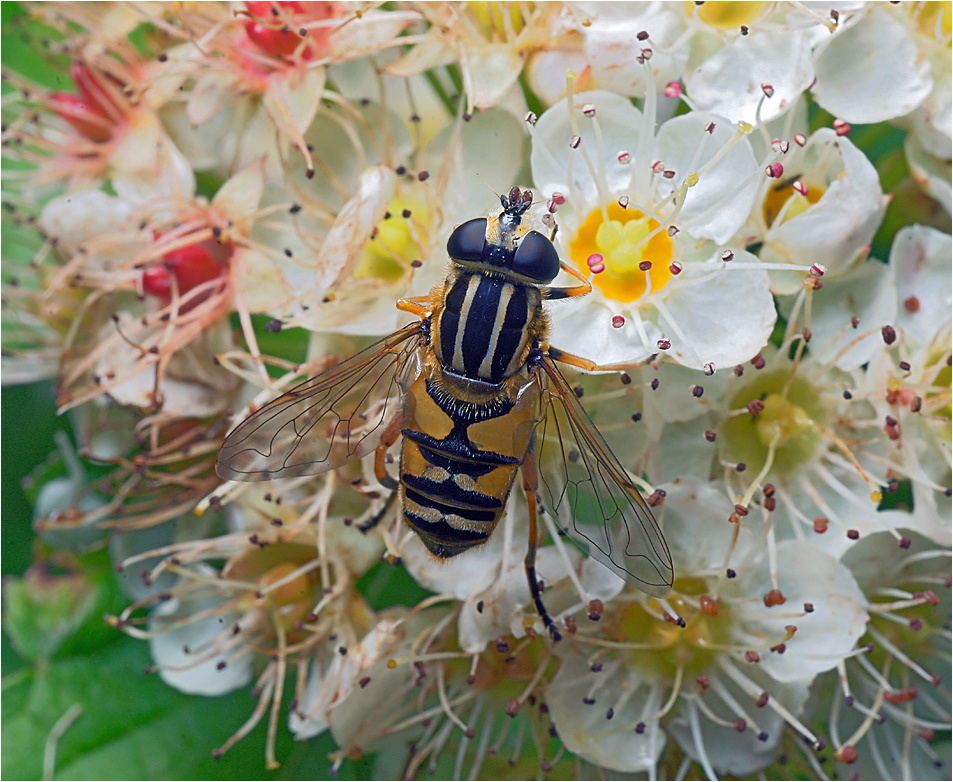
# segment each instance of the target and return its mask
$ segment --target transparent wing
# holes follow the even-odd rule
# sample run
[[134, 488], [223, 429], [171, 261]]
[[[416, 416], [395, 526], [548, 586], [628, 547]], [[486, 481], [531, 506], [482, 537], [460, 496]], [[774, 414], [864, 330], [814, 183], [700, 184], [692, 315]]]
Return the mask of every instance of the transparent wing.
[[655, 597], [665, 597], [674, 581], [671, 556], [663, 535], [647, 504], [621, 464], [613, 454], [552, 359], [545, 357], [542, 362], [540, 416], [537, 432], [537, 445], [540, 483], [539, 488], [542, 504], [555, 518], [558, 524], [583, 551], [629, 583]]
[[377, 447], [387, 426], [401, 410], [402, 396], [419, 374], [421, 367], [419, 348], [425, 325], [422, 321], [407, 326], [322, 373], [302, 383], [270, 402], [243, 421], [227, 436], [218, 456], [216, 471], [221, 478], [242, 481], [256, 481], [319, 474], [367, 454]]

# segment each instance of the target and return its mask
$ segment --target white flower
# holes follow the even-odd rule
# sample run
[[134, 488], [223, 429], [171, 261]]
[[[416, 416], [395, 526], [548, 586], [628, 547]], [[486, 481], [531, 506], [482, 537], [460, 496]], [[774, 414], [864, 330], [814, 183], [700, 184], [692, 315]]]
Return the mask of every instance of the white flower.
[[415, 46], [403, 57], [385, 68], [391, 74], [407, 76], [416, 75], [440, 65], [459, 62], [468, 113], [498, 105], [512, 91], [523, 68], [527, 53], [547, 45], [561, 27], [555, 18], [561, 9], [555, 4], [544, 3], [534, 6], [511, 4], [506, 6], [482, 3], [465, 4], [441, 2], [424, 4], [418, 7], [421, 15], [431, 24], [427, 32], [410, 40]]
[[829, 279], [825, 275], [823, 292], [816, 295], [812, 312], [811, 330], [820, 361], [833, 360], [840, 369], [853, 370], [868, 362], [882, 349], [884, 343], [881, 329], [888, 325], [895, 327], [907, 347], [918, 352], [928, 345], [949, 320], [953, 298], [949, 259], [949, 235], [924, 226], [906, 226], [898, 231], [893, 242], [888, 263], [869, 260], [844, 277]]
[[[882, 192], [877, 171], [852, 142], [830, 129], [823, 128], [812, 134], [803, 147], [793, 143], [783, 163], [782, 182], [777, 185], [768, 183], [763, 187], [753, 214], [753, 239], [763, 241], [760, 257], [766, 262], [824, 266], [831, 277], [842, 274], [866, 257], [872, 239], [883, 217], [887, 201]], [[779, 293], [791, 293], [798, 283], [794, 275], [776, 273], [772, 273], [772, 288]]]
[[759, 504], [769, 506], [777, 534], [783, 539], [810, 539], [837, 557], [858, 538], [875, 531], [900, 528], [908, 524], [908, 513], [877, 511], [882, 495], [880, 487], [888, 485], [884, 456], [889, 438], [868, 402], [863, 374], [846, 375], [814, 360], [814, 352], [801, 356], [795, 365], [786, 359], [790, 336], [778, 352], [765, 350], [753, 365], [742, 366], [743, 375], [731, 377], [731, 385], [723, 397], [717, 431], [723, 474], [741, 506], [747, 509], [755, 496], [767, 492]]
[[[717, 490], [693, 479], [667, 486], [662, 521], [672, 550], [677, 575], [673, 594], [664, 602], [624, 592], [607, 598], [598, 623], [580, 619], [578, 631], [555, 649], [561, 665], [547, 692], [547, 703], [559, 734], [569, 750], [615, 770], [655, 772], [667, 733], [711, 775], [715, 772], [749, 774], [765, 766], [775, 754], [786, 723], [813, 742], [817, 740], [799, 720], [813, 676], [838, 664], [863, 632], [866, 619], [862, 597], [848, 570], [815, 547], [802, 543], [773, 544], [767, 528], [751, 520], [739, 529], [737, 542], [727, 519], [732, 506]], [[669, 722], [667, 715], [677, 707], [679, 717]], [[732, 729], [720, 730], [726, 718]]]
[[828, 724], [837, 760], [848, 765], [860, 778], [907, 779], [944, 779], [950, 775], [933, 740], [950, 731], [949, 663], [943, 650], [949, 646], [942, 627], [949, 616], [949, 544], [939, 549], [915, 534], [898, 553], [894, 538], [881, 533], [857, 544], [841, 560], [853, 571], [867, 599], [871, 619], [863, 643], [839, 668], [837, 679], [825, 677], [819, 690], [821, 708], [829, 709]]
[[[565, 95], [567, 69], [579, 74], [581, 88], [605, 90], [633, 97], [644, 97], [649, 87], [674, 81], [680, 77], [689, 55], [690, 49], [678, 8], [668, 3], [652, 2], [634, 3], [572, 3], [560, 16], [563, 28], [551, 47], [535, 53], [528, 62], [526, 71], [534, 93], [547, 105], [552, 105]], [[652, 79], [646, 79], [646, 66], [652, 70]]]
[[553, 344], [603, 364], [639, 361], [668, 348], [678, 362], [698, 369], [709, 363], [719, 367], [745, 361], [766, 342], [774, 322], [774, 306], [768, 290], [767, 274], [743, 248], [723, 249], [747, 219], [764, 170], [755, 159], [743, 129], [734, 130], [723, 118], [696, 112], [670, 120], [654, 131], [654, 93], [642, 113], [623, 98], [604, 91], [580, 94], [547, 110], [533, 129], [532, 176], [544, 195], [566, 205], [559, 210], [560, 238], [570, 260], [583, 274], [595, 270], [593, 295], [553, 305]]
[[244, 313], [278, 305], [289, 298], [295, 267], [279, 250], [260, 250], [252, 231], [260, 212], [263, 189], [262, 166], [256, 165], [225, 182], [210, 203], [193, 196], [193, 180], [164, 186], [160, 194], [115, 185], [118, 195], [109, 196], [96, 189], [53, 198], [44, 208], [39, 222], [54, 240], [63, 264], [51, 274], [49, 288], [67, 290], [79, 283], [98, 291], [106, 306], [80, 310], [79, 337], [72, 339], [65, 364], [63, 404], [74, 406], [108, 392], [121, 403], [183, 415], [212, 415], [226, 408], [235, 380], [212, 359], [231, 346], [232, 335], [224, 320], [232, 305]]

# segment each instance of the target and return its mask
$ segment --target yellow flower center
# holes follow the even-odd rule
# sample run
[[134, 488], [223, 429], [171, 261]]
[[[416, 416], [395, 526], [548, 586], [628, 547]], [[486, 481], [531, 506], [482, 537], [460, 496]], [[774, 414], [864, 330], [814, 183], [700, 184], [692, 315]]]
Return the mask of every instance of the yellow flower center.
[[764, 405], [760, 411], [732, 416], [725, 425], [722, 441], [729, 461], [746, 463], [749, 471], [756, 472], [765, 465], [772, 442], [775, 449], [770, 475], [786, 475], [811, 462], [824, 438], [815, 425], [825, 426], [827, 417], [823, 401], [809, 382], [796, 377], [785, 390], [788, 374], [788, 370], [779, 370], [759, 377], [736, 394], [730, 403], [733, 410], [743, 409], [757, 399]]
[[601, 256], [605, 270], [595, 275], [594, 284], [610, 298], [622, 302], [635, 301], [645, 294], [649, 280], [653, 291], [662, 290], [672, 276], [670, 266], [673, 259], [673, 243], [667, 233], [656, 220], [635, 209], [624, 209], [614, 202], [604, 211], [600, 208], [592, 211], [570, 242], [570, 257], [586, 275], [590, 272], [588, 260], [593, 255]]
[[270, 612], [274, 620], [280, 622], [285, 631], [291, 633], [288, 638], [297, 637], [293, 632], [295, 624], [306, 617], [321, 595], [320, 571], [316, 567], [307, 568], [296, 575], [296, 570], [314, 562], [315, 552], [314, 547], [292, 543], [275, 543], [263, 549], [254, 549], [243, 553], [229, 563], [224, 572], [228, 578], [255, 584], [256, 588], [241, 599], [242, 610], [265, 608]]
[[524, 28], [523, 8], [526, 8], [527, 15], [532, 9], [532, 3], [504, 2], [491, 2], [475, 0], [465, 4], [479, 25], [483, 33], [489, 38], [498, 38], [507, 39], [507, 27], [511, 28], [513, 33], [517, 34]]
[[[938, 33], [943, 38], [948, 40], [953, 29], [953, 4], [949, 0], [942, 2], [932, 0], [928, 2], [913, 4], [906, 7], [916, 18], [916, 25], [919, 32], [933, 38]], [[939, 30], [936, 28], [939, 16]]]
[[683, 3], [688, 13], [692, 15], [697, 7], [698, 18], [707, 24], [716, 28], [736, 31], [743, 25], [749, 26], [759, 18], [768, 2], [729, 2], [717, 0], [697, 6], [694, 2], [687, 2]]
[[774, 442], [779, 447], [784, 447], [791, 440], [801, 438], [807, 435], [812, 431], [813, 421], [800, 406], [793, 403], [779, 394], [775, 393], [768, 396], [763, 400], [764, 409], [758, 416], [755, 422], [755, 429], [758, 439], [762, 445], [767, 446]]
[[384, 219], [377, 224], [374, 238], [365, 245], [360, 262], [354, 274], [355, 278], [377, 278], [389, 283], [397, 282], [406, 272], [414, 260], [419, 259], [431, 225], [431, 213], [425, 202], [414, 193], [401, 193], [389, 203]]
[[285, 580], [294, 573], [297, 568], [295, 564], [285, 562], [275, 566], [258, 579], [260, 587], [265, 587], [275, 584], [281, 584], [269, 592], [269, 599], [275, 606], [286, 606], [299, 601], [310, 601], [310, 592], [313, 579], [309, 579], [309, 574], [301, 574]]
[[779, 218], [782, 223], [804, 212], [814, 204], [818, 202], [825, 192], [825, 188], [809, 185], [801, 180], [801, 187], [806, 187], [808, 192], [804, 193], [794, 188], [794, 181], [787, 179], [770, 188], [762, 206], [765, 224], [770, 228]]
[[685, 679], [691, 678], [709, 669], [713, 658], [718, 653], [712, 650], [713, 646], [724, 646], [731, 643], [732, 627], [731, 604], [727, 601], [719, 601], [706, 594], [707, 587], [703, 579], [696, 578], [683, 578], [676, 581], [667, 602], [676, 613], [686, 621], [684, 627], [658, 619], [656, 615], [665, 613], [658, 604], [652, 606], [656, 616], [649, 614], [637, 600], [618, 614], [618, 621], [606, 623], [607, 638], [622, 642], [638, 641], [650, 645], [654, 651], [648, 656], [641, 651], [635, 653], [640, 662], [649, 662], [662, 676], [671, 677], [679, 667], [684, 671]]

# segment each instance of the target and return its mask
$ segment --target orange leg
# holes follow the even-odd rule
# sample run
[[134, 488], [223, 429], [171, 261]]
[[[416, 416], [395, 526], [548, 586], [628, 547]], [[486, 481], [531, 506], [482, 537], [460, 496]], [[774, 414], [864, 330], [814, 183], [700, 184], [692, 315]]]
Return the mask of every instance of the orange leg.
[[389, 449], [397, 440], [403, 430], [403, 415], [402, 410], [391, 422], [382, 435], [380, 443], [375, 452], [375, 475], [379, 481], [385, 488], [394, 489], [398, 488], [398, 482], [387, 473], [386, 466], [386, 454]]
[[586, 372], [617, 372], [634, 370], [649, 363], [652, 359], [636, 362], [628, 362], [606, 365], [600, 365], [588, 359], [565, 352], [544, 344], [541, 349], [553, 360], [576, 368]]
[[379, 524], [389, 511], [397, 497], [398, 481], [388, 474], [386, 467], [386, 454], [389, 448], [396, 442], [402, 431], [403, 417], [402, 413], [397, 415], [384, 432], [380, 443], [375, 452], [375, 475], [380, 483], [386, 488], [392, 491], [381, 510], [364, 523], [358, 526], [361, 532], [367, 533]]
[[538, 613], [554, 642], [558, 642], [562, 636], [558, 631], [543, 602], [535, 568], [536, 553], [539, 541], [539, 528], [537, 516], [538, 511], [535, 491], [538, 484], [538, 477], [536, 473], [535, 454], [531, 451], [521, 466], [521, 471], [523, 482], [523, 488], [527, 501], [529, 521], [529, 538], [527, 554], [524, 560], [526, 574], [531, 595]]
[[568, 274], [584, 284], [566, 288], [542, 288], [544, 298], [550, 300], [555, 300], [569, 298], [589, 294], [592, 290], [592, 283], [575, 268], [560, 260], [560, 268]]
[[397, 309], [403, 311], [408, 312], [422, 319], [426, 318], [430, 311], [430, 295], [423, 296], [411, 297], [399, 299], [396, 304]]

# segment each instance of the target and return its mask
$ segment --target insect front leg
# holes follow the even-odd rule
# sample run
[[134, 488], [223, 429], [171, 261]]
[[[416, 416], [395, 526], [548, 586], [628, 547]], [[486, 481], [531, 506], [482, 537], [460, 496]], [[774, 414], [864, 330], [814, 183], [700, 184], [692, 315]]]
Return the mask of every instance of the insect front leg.
[[585, 295], [592, 291], [592, 284], [590, 280], [581, 274], [578, 270], [571, 266], [560, 260], [560, 269], [580, 281], [582, 284], [567, 288], [542, 288], [544, 298], [548, 300], [556, 300], [575, 297]]
[[422, 319], [425, 319], [430, 309], [430, 295], [425, 296], [421, 296], [402, 298], [397, 301], [396, 306], [398, 310], [410, 313]]
[[357, 526], [362, 533], [366, 533], [374, 529], [389, 512], [395, 501], [399, 484], [386, 470], [386, 455], [388, 450], [396, 441], [400, 435], [403, 427], [403, 414], [401, 411], [387, 427], [375, 452], [375, 461], [374, 466], [375, 476], [381, 485], [390, 490], [390, 493], [382, 508], [367, 521]]
[[522, 483], [527, 502], [529, 521], [529, 540], [527, 553], [524, 561], [526, 574], [531, 595], [538, 613], [554, 642], [558, 642], [562, 636], [558, 631], [544, 604], [535, 569], [536, 555], [539, 539], [538, 510], [535, 491], [538, 485], [538, 478], [535, 462], [535, 455], [531, 451], [521, 466]]
[[637, 362], [627, 362], [605, 365], [598, 364], [589, 359], [571, 354], [550, 346], [545, 346], [544, 351], [552, 360], [568, 365], [586, 372], [618, 372], [635, 370], [651, 362], [654, 356], [646, 360]]

